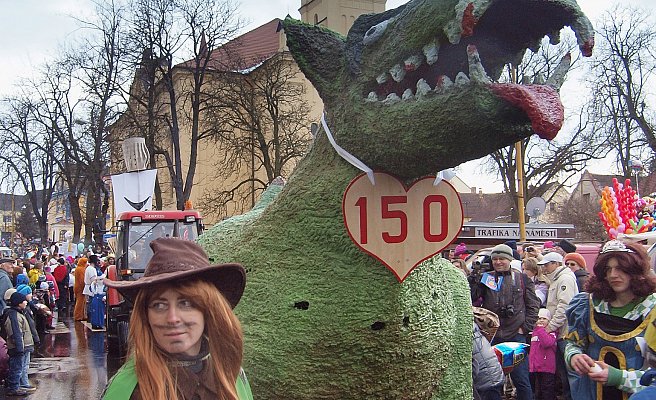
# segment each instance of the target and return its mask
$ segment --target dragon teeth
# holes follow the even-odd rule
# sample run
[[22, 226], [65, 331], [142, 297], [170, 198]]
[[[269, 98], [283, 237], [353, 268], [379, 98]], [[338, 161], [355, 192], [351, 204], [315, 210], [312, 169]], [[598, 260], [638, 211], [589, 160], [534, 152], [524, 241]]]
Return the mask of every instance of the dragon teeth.
[[383, 102], [384, 104], [389, 105], [397, 103], [401, 100], [397, 94], [396, 93], [392, 93], [387, 96], [387, 97]]
[[377, 83], [380, 85], [384, 84], [385, 83], [389, 80], [389, 75], [386, 73], [381, 73], [376, 79]]
[[458, 85], [465, 85], [469, 83], [470, 81], [469, 77], [463, 72], [459, 72], [456, 76], [455, 80], [455, 84]]
[[440, 92], [449, 88], [454, 85], [453, 84], [453, 83], [449, 77], [445, 75], [442, 75], [438, 77], [437, 82], [435, 89], [436, 92]]
[[378, 97], [376, 93], [372, 91], [372, 92], [369, 93], [367, 98], [366, 99], [367, 102], [376, 102], [378, 101]]
[[423, 52], [426, 58], [427, 64], [432, 65], [438, 61], [439, 51], [439, 45], [435, 42], [432, 43], [427, 45], [423, 47]]
[[414, 95], [411, 89], [407, 88], [402, 95], [402, 100], [410, 100], [414, 99]]
[[413, 55], [404, 61], [404, 69], [409, 72], [411, 71], [415, 71], [422, 64], [423, 60], [421, 56], [419, 55]]
[[393, 79], [397, 83], [402, 81], [405, 76], [406, 72], [404, 68], [399, 64], [394, 65], [389, 71]]
[[467, 50], [469, 69], [469, 75], [473, 81], [485, 83], [489, 83], [492, 81], [487, 74], [481, 62], [480, 56], [477, 49], [474, 45], [468, 45]]
[[422, 97], [426, 95], [432, 91], [432, 90], [430, 86], [425, 79], [420, 79], [417, 83], [417, 89], [416, 91], [417, 97]]

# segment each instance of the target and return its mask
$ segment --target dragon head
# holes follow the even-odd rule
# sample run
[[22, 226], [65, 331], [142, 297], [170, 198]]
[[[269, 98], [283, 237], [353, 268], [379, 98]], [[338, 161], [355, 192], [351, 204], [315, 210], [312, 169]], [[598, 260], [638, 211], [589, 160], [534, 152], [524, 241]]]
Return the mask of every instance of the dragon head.
[[571, 61], [566, 56], [550, 80], [543, 84], [520, 85], [495, 83], [507, 63], [519, 64], [527, 48], [536, 49], [546, 34], [552, 43], [558, 43], [560, 30], [567, 25], [574, 30], [582, 54], [590, 57], [594, 43], [593, 28], [574, 0], [414, 0], [393, 10], [359, 17], [345, 38], [329, 30], [287, 18], [283, 23], [289, 48], [300, 68], [315, 87], [323, 100], [328, 122], [338, 143], [373, 168], [408, 178], [418, 177], [480, 157], [534, 133], [545, 139], [553, 139], [563, 125], [564, 111], [557, 92]]

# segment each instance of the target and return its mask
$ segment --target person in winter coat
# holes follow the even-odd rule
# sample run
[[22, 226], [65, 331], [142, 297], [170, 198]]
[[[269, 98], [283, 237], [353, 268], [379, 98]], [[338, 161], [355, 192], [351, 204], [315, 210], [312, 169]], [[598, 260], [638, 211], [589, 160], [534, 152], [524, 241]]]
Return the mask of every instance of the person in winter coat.
[[575, 252], [573, 253], [569, 253], [565, 255], [564, 260], [565, 265], [570, 268], [575, 275], [577, 283], [578, 291], [581, 292], [585, 292], [585, 286], [589, 278], [589, 274], [586, 268], [586, 262], [584, 258], [581, 254]]
[[476, 323], [473, 323], [473, 330], [472, 355], [472, 372], [474, 395], [474, 399], [487, 400], [501, 400], [505, 377], [500, 363], [495, 352], [486, 337], [484, 337]]
[[110, 381], [102, 397], [106, 400], [131, 399], [157, 400], [161, 399], [180, 400], [202, 400], [235, 398], [241, 400], [253, 400], [250, 387], [241, 366], [243, 354], [243, 338], [240, 323], [232, 310], [238, 303], [244, 290], [246, 276], [243, 267], [238, 264], [211, 265], [205, 252], [196, 243], [178, 238], [157, 238], [150, 243], [153, 253], [142, 278], [134, 281], [117, 281], [105, 280], [105, 284], [116, 289], [134, 304], [130, 322], [130, 358]]
[[6, 381], [6, 390], [5, 394], [9, 396], [26, 396], [37, 389], [32, 387], [21, 388], [21, 376], [25, 365], [29, 365], [29, 354], [34, 351], [34, 343], [32, 334], [26, 317], [23, 312], [27, 306], [27, 301], [24, 295], [17, 291], [10, 296], [10, 308], [5, 311], [6, 315], [4, 323], [4, 328], [7, 334], [7, 345], [9, 357], [9, 372]]
[[61, 312], [65, 311], [68, 305], [68, 292], [69, 274], [65, 259], [63, 258], [58, 258], [58, 263], [54, 270], [52, 274], [55, 280], [58, 289], [58, 293], [57, 306], [60, 311]]
[[7, 258], [2, 258], [0, 261], [0, 310], [4, 310], [7, 305], [3, 297], [5, 292], [9, 289], [13, 287], [11, 276], [13, 272], [13, 267], [15, 264], [15, 260]]
[[[40, 345], [40, 338], [38, 333], [35, 313], [40, 312], [36, 307], [31, 288], [27, 284], [22, 284], [16, 287], [16, 291], [24, 295], [27, 302], [27, 306], [23, 312], [27, 320], [33, 339], [35, 350]], [[26, 363], [24, 363], [19, 385], [24, 389], [31, 390], [32, 386], [29, 381], [28, 376], [29, 364], [31, 360], [31, 353], [28, 353], [25, 358]]]
[[564, 339], [567, 332], [567, 320], [566, 311], [569, 304], [573, 297], [578, 293], [578, 289], [575, 276], [569, 268], [563, 265], [563, 258], [558, 252], [551, 252], [546, 254], [538, 264], [542, 266], [543, 271], [550, 282], [546, 307], [550, 311], [551, 318], [546, 328], [547, 332], [555, 332], [557, 336], [556, 373], [560, 381], [564, 396], [566, 400], [571, 400], [568, 372], [564, 362], [564, 354], [566, 343]]
[[557, 340], [555, 332], [547, 332], [546, 328], [552, 316], [548, 310], [543, 308], [539, 311], [535, 329], [532, 334], [529, 356], [529, 369], [535, 379], [535, 400], [555, 400], [556, 346]]
[[82, 321], [86, 319], [86, 298], [83, 293], [85, 286], [85, 271], [87, 267], [88, 258], [83, 257], [78, 260], [77, 265], [74, 271], [74, 291], [75, 297], [74, 320], [77, 321]]
[[[500, 317], [500, 326], [492, 343], [493, 345], [503, 342], [513, 342], [526, 343], [526, 336], [533, 330], [541, 301], [536, 296], [533, 282], [524, 274], [515, 270], [511, 270], [511, 261], [515, 259], [511, 248], [503, 243], [493, 248], [490, 255], [494, 271], [484, 273], [480, 276], [474, 276], [469, 279], [472, 301], [482, 298], [482, 307], [491, 311]], [[510, 375], [517, 390], [517, 400], [529, 400], [533, 398], [529, 377], [528, 360], [523, 360], [512, 369]]]
[[530, 257], [526, 257], [522, 262], [523, 272], [533, 281], [535, 289], [536, 296], [540, 299], [540, 307], [546, 307], [546, 304], [549, 286], [549, 280], [544, 275], [540, 267], [538, 267], [538, 259]]

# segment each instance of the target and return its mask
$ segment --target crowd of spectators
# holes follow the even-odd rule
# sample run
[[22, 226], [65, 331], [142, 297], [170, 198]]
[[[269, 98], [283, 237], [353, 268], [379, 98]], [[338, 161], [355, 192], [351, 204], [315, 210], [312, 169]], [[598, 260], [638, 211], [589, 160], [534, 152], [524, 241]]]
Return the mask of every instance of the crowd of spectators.
[[[471, 292], [472, 305], [492, 312], [499, 321], [495, 336], [487, 338], [475, 327], [473, 336], [474, 399], [500, 399], [509, 393], [518, 400], [571, 400], [588, 399], [601, 400], [642, 398], [656, 389], [656, 372], [651, 369], [656, 363], [656, 322], [656, 279], [644, 247], [639, 244], [627, 244], [614, 240], [604, 244], [591, 269], [573, 243], [563, 240], [557, 243], [549, 242], [539, 245], [531, 242], [518, 245], [512, 241], [494, 246], [487, 256], [474, 260], [463, 242], [448, 254], [452, 262], [466, 276]], [[505, 381], [498, 378], [501, 365], [490, 364], [488, 346], [509, 342], [530, 344], [529, 356], [517, 362]], [[477, 376], [482, 369], [485, 376]]]

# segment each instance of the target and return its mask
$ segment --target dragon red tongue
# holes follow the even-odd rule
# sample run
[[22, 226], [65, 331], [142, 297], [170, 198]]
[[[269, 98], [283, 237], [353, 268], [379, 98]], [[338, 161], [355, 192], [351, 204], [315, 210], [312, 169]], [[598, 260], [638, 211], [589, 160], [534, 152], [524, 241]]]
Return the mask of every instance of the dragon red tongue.
[[544, 85], [495, 84], [491, 84], [492, 91], [497, 95], [510, 103], [526, 112], [532, 123], [532, 128], [541, 138], [550, 140], [554, 138], [562, 127], [564, 119], [564, 108], [557, 92], [554, 88]]

